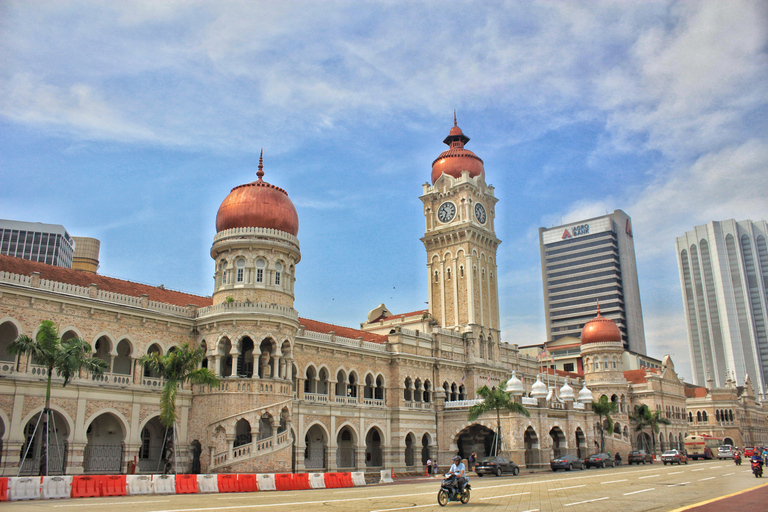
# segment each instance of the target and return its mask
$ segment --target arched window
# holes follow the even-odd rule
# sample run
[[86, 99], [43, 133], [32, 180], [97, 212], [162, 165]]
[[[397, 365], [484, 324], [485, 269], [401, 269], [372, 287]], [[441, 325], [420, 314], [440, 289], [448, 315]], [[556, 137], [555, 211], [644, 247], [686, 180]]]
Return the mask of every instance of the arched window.
[[266, 262], [262, 259], [258, 259], [256, 262], [256, 283], [264, 283], [264, 270], [266, 266]]
[[449, 267], [446, 272], [446, 280], [450, 281], [451, 279], [451, 268]]
[[244, 282], [245, 263], [245, 259], [241, 258], [236, 260], [236, 282], [240, 283]]
[[702, 420], [702, 418], [701, 411], [697, 411], [697, 422], [701, 422]]
[[707, 421], [708, 421], [707, 413], [708, 412], [704, 411], [702, 413], [702, 420], [706, 422]]
[[280, 285], [281, 283], [281, 273], [283, 269], [283, 268], [282, 264], [278, 262], [275, 266], [275, 273], [274, 284], [276, 285]]
[[464, 267], [462, 266], [460, 266], [459, 269], [460, 278], [463, 278], [464, 276]]
[[223, 259], [220, 263], [221, 277], [221, 284], [224, 285], [228, 284], [227, 281], [227, 272], [226, 268], [227, 264], [227, 261]]
[[439, 281], [439, 272], [436, 270], [434, 273], [434, 283], [438, 283]]

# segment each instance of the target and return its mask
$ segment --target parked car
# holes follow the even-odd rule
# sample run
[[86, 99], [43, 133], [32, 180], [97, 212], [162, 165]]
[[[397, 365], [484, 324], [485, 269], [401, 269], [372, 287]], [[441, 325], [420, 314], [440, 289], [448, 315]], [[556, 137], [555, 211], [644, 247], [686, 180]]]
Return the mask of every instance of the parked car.
[[671, 449], [664, 452], [661, 458], [664, 465], [668, 464], [668, 463], [672, 464], [677, 463], [677, 464], [688, 463], [688, 458], [684, 451], [682, 452], [675, 449]]
[[494, 474], [500, 477], [502, 473], [510, 473], [513, 475], [519, 475], [519, 467], [513, 462], [505, 457], [499, 456], [495, 457], [492, 456], [484, 458], [478, 462], [475, 468], [475, 471], [480, 478], [486, 474]]
[[584, 462], [575, 455], [564, 455], [564, 456], [551, 460], [550, 466], [553, 471], [557, 471], [559, 469], [570, 471], [576, 468], [581, 470], [585, 469]]
[[629, 465], [634, 463], [639, 464], [653, 463], [653, 457], [644, 450], [636, 450], [629, 452], [627, 459]]
[[749, 446], [744, 448], [744, 456], [747, 458], [751, 458], [755, 451], [755, 447], [751, 446]]
[[600, 467], [604, 468], [607, 466], [615, 467], [616, 464], [614, 458], [605, 453], [598, 453], [590, 456], [584, 461], [587, 468], [596, 467]]
[[729, 459], [727, 458], [733, 459], [735, 451], [733, 446], [729, 445], [720, 445], [717, 450], [717, 455], [718, 459]]

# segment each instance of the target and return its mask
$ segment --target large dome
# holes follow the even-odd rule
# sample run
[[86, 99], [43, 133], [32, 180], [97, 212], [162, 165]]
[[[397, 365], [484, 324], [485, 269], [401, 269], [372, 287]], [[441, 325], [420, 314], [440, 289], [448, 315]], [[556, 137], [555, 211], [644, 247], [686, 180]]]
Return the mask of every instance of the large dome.
[[431, 177], [433, 185], [442, 174], [447, 174], [459, 179], [463, 170], [469, 171], [470, 177], [480, 176], [484, 176], [484, 165], [482, 160], [471, 151], [464, 148], [464, 145], [470, 140], [457, 125], [456, 120], [456, 116], [454, 114], [454, 126], [450, 131], [449, 135], [443, 141], [450, 148], [438, 156], [432, 163], [432, 172]]
[[236, 186], [223, 201], [217, 213], [216, 224], [217, 232], [233, 228], [252, 227], [276, 229], [297, 236], [299, 225], [297, 212], [286, 191], [263, 181], [263, 158], [260, 157], [258, 176], [258, 181]]
[[618, 327], [614, 321], [610, 319], [601, 317], [598, 304], [596, 317], [585, 324], [581, 334], [581, 343], [584, 344], [602, 342], [622, 342], [622, 337]]

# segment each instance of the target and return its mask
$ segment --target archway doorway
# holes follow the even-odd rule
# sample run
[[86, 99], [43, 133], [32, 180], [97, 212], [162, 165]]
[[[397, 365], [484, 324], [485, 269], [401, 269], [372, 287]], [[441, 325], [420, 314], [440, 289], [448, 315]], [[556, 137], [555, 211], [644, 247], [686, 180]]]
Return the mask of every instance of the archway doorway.
[[382, 441], [382, 435], [378, 428], [374, 427], [368, 431], [366, 438], [366, 467], [379, 467], [383, 466]]
[[415, 465], [415, 444], [416, 440], [413, 433], [409, 433], [406, 437], [405, 442], [405, 463], [406, 467], [411, 467]]
[[577, 457], [581, 459], [585, 458], [587, 455], [587, 444], [586, 437], [584, 433], [580, 427], [578, 427], [575, 432], [575, 443], [577, 450]]
[[638, 434], [637, 439], [637, 449], [646, 451], [648, 453], [652, 453], [652, 440], [647, 433], [642, 432]]
[[50, 415], [37, 413], [32, 416], [24, 429], [25, 442], [22, 448], [22, 457], [26, 454], [21, 469], [20, 474], [25, 476], [46, 474], [51, 475], [63, 475], [66, 469], [68, 445], [68, 439], [70, 431], [70, 426], [62, 415], [58, 411], [50, 410]]
[[348, 426], [344, 426], [339, 432], [337, 436], [337, 446], [336, 465], [340, 468], [356, 468], [356, 452], [355, 448], [356, 442], [356, 437], [353, 430]]
[[538, 461], [539, 440], [534, 428], [529, 426], [526, 430], [524, 434], [525, 458], [525, 462], [526, 466], [530, 466], [539, 462]]
[[554, 427], [548, 432], [552, 440], [552, 452], [553, 458], [558, 458], [566, 454], [566, 438], [562, 430], [558, 427]]
[[426, 465], [427, 461], [431, 458], [430, 448], [431, 438], [429, 434], [425, 433], [422, 437], [421, 443], [422, 447], [421, 453], [422, 465]]
[[[141, 432], [141, 447], [139, 451], [138, 464], [138, 471], [144, 473], [154, 473], [161, 472], [166, 462], [165, 458], [168, 454], [163, 452], [164, 441], [166, 437], [166, 428], [159, 422], [159, 416], [155, 416], [150, 421], [146, 423]], [[166, 444], [170, 445], [170, 441], [166, 440]]]
[[123, 465], [125, 433], [122, 423], [114, 414], [104, 413], [95, 418], [86, 429], [87, 443], [85, 448], [83, 462], [83, 469], [85, 473], [96, 474], [114, 474], [121, 473]]
[[491, 455], [494, 445], [495, 434], [492, 430], [482, 425], [477, 424], [473, 424], [460, 431], [456, 439], [456, 443], [458, 450], [460, 456], [465, 459], [474, 452], [481, 458]]
[[306, 432], [305, 437], [304, 466], [308, 469], [325, 469], [325, 457], [328, 440], [326, 433], [323, 428], [318, 425], [314, 425]]

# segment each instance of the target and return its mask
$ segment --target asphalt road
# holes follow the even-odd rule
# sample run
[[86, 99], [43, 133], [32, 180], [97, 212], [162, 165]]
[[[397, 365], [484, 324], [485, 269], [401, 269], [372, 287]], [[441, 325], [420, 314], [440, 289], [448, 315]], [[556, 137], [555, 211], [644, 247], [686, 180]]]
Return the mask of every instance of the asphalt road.
[[470, 502], [466, 506], [454, 501], [443, 509], [435, 503], [440, 480], [427, 478], [397, 479], [395, 484], [377, 485], [355, 488], [301, 491], [169, 496], [133, 496], [114, 498], [90, 498], [3, 503], [0, 508], [4, 512], [64, 511], [71, 509], [110, 512], [169, 512], [281, 510], [287, 512], [349, 511], [378, 512], [393, 512], [414, 509], [427, 512], [436, 510], [541, 512], [560, 511], [576, 512], [583, 511], [637, 512], [644, 511], [669, 511], [701, 506], [723, 496], [730, 496], [723, 501], [714, 503], [718, 510], [741, 508], [728, 506], [734, 500], [755, 500], [754, 496], [761, 496], [760, 503], [765, 505], [768, 487], [748, 493], [741, 492], [768, 483], [768, 479], [755, 479], [746, 465], [739, 466], [723, 461], [693, 461], [681, 466], [645, 465], [555, 473], [551, 472], [522, 473], [518, 476], [471, 478], [472, 491]]

